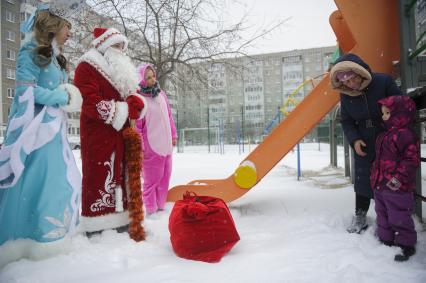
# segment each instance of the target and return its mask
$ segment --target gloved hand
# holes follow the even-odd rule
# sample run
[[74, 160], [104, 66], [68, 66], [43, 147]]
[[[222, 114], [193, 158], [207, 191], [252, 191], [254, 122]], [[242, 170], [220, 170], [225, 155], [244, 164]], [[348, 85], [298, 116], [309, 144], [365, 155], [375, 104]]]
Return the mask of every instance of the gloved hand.
[[394, 177], [392, 177], [387, 183], [386, 185], [392, 190], [395, 191], [399, 190], [399, 189], [401, 186], [401, 182], [397, 179]]
[[128, 117], [132, 120], [134, 120], [139, 119], [141, 112], [144, 107], [144, 103], [143, 100], [135, 95], [129, 95], [126, 99], [126, 101], [128, 105], [128, 110], [129, 114]]

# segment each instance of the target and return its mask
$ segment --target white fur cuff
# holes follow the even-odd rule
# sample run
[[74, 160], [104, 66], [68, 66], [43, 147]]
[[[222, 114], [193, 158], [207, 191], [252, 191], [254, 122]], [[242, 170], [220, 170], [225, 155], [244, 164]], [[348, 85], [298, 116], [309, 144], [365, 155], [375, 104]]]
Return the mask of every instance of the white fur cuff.
[[80, 218], [80, 232], [91, 232], [104, 230], [117, 228], [125, 225], [129, 224], [130, 220], [129, 219], [129, 215], [128, 211], [117, 213], [112, 213], [94, 217], [90, 217], [82, 216]]
[[70, 251], [71, 245], [71, 239], [68, 234], [64, 238], [57, 240], [49, 242], [38, 242], [34, 240], [28, 238], [24, 239], [20, 238], [20, 239], [11, 240], [7, 241], [0, 246], [0, 272], [6, 264], [11, 262], [19, 260], [23, 258], [28, 258], [34, 260], [39, 260], [48, 258], [60, 254], [64, 254]]
[[133, 93], [128, 96], [135, 96], [139, 98], [143, 101], [144, 105], [144, 106], [142, 110], [138, 119], [140, 119], [144, 118], [147, 112], [147, 106], [148, 108], [147, 101], [142, 95], [135, 93]]
[[71, 84], [63, 84], [58, 87], [63, 90], [64, 90], [68, 93], [69, 97], [69, 100], [67, 105], [61, 107], [64, 111], [69, 112], [77, 112], [81, 111], [82, 103], [82, 97], [80, 92], [78, 88], [75, 86]]
[[128, 117], [128, 104], [125, 102], [116, 102], [115, 109], [115, 113], [111, 125], [112, 123], [113, 128], [117, 130], [118, 131], [122, 129]]

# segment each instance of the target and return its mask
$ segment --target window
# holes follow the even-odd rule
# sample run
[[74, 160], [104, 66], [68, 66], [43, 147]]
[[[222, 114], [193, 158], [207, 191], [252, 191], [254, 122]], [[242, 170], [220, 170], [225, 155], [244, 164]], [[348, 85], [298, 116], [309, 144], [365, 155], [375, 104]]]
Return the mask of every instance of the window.
[[8, 88], [7, 91], [7, 97], [10, 98], [14, 98], [15, 94], [15, 89], [11, 88]]
[[7, 49], [6, 54], [7, 59], [15, 61], [16, 59], [16, 52], [13, 50], [8, 50]]
[[9, 79], [15, 80], [15, 70], [7, 68], [9, 69], [7, 69], [7, 73], [6, 77]]
[[[25, 12], [24, 15], [24, 21], [28, 20], [31, 16], [31, 14], [27, 12]], [[21, 17], [22, 19], [22, 16]]]
[[15, 32], [8, 30], [6, 32], [6, 39], [10, 41], [13, 41], [14, 43], [15, 39]]
[[6, 10], [6, 20], [13, 23], [15, 22], [15, 14], [13, 12]]
[[24, 12], [20, 12], [20, 20], [21, 22], [25, 22], [26, 20], [26, 13]]

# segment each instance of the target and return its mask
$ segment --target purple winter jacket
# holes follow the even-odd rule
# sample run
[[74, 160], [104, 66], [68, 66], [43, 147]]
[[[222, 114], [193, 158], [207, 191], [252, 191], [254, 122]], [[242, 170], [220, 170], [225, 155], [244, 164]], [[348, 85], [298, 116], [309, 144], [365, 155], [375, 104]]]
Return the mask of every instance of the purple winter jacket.
[[386, 131], [380, 134], [377, 138], [375, 147], [376, 151], [376, 157], [371, 170], [370, 180], [372, 189], [385, 189], [398, 190], [408, 192], [414, 191], [416, 186], [416, 170], [419, 166], [420, 162], [420, 149], [419, 140], [417, 136], [410, 126], [415, 117], [416, 111], [416, 106], [412, 99], [407, 96], [391, 96], [378, 101], [379, 105], [384, 105], [390, 109], [390, 118], [384, 122]]

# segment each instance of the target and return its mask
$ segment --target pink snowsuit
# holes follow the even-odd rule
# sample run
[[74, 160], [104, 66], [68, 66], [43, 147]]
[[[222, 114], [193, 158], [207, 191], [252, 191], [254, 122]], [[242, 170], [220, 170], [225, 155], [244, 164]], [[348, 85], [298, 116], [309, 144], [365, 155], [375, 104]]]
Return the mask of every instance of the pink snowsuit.
[[[155, 97], [151, 97], [151, 94], [140, 93], [145, 97], [147, 113], [143, 119], [137, 120], [136, 125], [138, 131], [142, 139], [142, 149], [144, 156], [142, 172], [143, 182], [143, 199], [147, 213], [151, 214], [155, 212], [159, 209], [163, 209], [167, 198], [169, 184], [172, 168], [172, 153], [173, 149], [172, 140], [177, 138], [175, 125], [168, 100], [164, 91], [163, 90]], [[146, 88], [146, 84], [144, 79], [147, 68], [151, 68], [155, 72], [151, 65], [143, 65], [139, 70], [141, 80], [140, 85]]]

